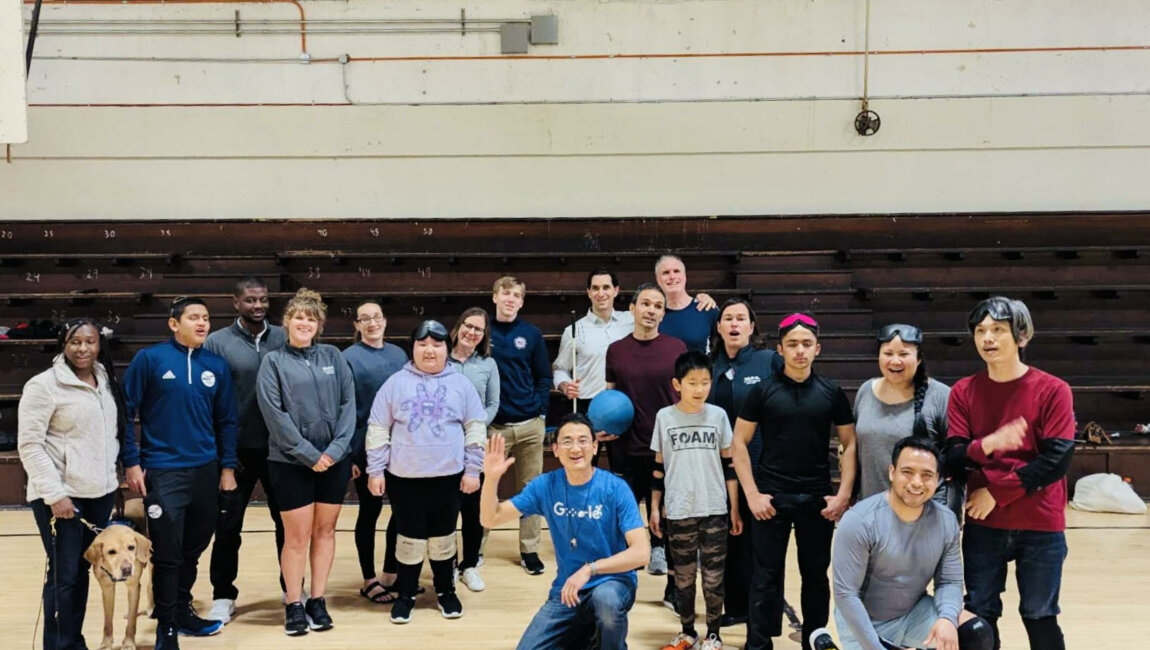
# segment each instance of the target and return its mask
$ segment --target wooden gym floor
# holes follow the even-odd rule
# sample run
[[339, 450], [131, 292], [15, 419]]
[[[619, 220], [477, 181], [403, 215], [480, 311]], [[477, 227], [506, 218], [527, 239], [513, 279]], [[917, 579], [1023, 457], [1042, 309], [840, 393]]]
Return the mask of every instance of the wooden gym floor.
[[[356, 593], [361, 584], [352, 535], [356, 506], [346, 506], [340, 518], [335, 564], [327, 595], [336, 629], [295, 639], [285, 638], [270, 520], [262, 508], [254, 505], [247, 516], [239, 579], [238, 616], [218, 637], [180, 640], [185, 649], [250, 648], [341, 648], [370, 647], [460, 649], [513, 649], [521, 633], [546, 596], [555, 568], [550, 541], [545, 542], [541, 555], [549, 569], [544, 576], [527, 576], [518, 565], [516, 529], [492, 531], [482, 574], [488, 586], [484, 592], [474, 593], [459, 585], [466, 615], [452, 622], [439, 617], [432, 593], [420, 597], [411, 624], [394, 626], [386, 619], [390, 607], [372, 604]], [[1078, 650], [1105, 647], [1147, 647], [1150, 627], [1146, 597], [1150, 592], [1150, 516], [1092, 514], [1069, 510], [1067, 535], [1070, 552], [1065, 568], [1061, 597], [1062, 621], [1068, 648]], [[40, 648], [41, 631], [35, 631], [45, 557], [29, 510], [12, 510], [0, 512], [0, 572], [5, 576], [0, 617], [6, 648]], [[665, 579], [640, 572], [639, 596], [630, 616], [630, 648], [659, 648], [678, 631], [677, 618], [660, 604]], [[1011, 576], [1004, 598], [1003, 647], [1009, 650], [1028, 648], [1017, 612], [1017, 591]], [[97, 585], [93, 579], [85, 624], [85, 637], [93, 649], [101, 638], [102, 607]], [[209, 553], [204, 553], [194, 594], [201, 614], [210, 606]], [[792, 543], [786, 590], [788, 602], [799, 603], [799, 582]], [[745, 638], [744, 626], [724, 629], [724, 640], [728, 648], [741, 648]], [[154, 641], [154, 623], [142, 617], [137, 642], [148, 649]], [[119, 590], [115, 626], [117, 647], [122, 637], [124, 597]], [[797, 637], [776, 639], [776, 649], [798, 649]], [[378, 535], [377, 554], [382, 558], [383, 534]], [[697, 611], [702, 621], [703, 604], [700, 593]], [[430, 584], [430, 574], [425, 567], [424, 582]]]

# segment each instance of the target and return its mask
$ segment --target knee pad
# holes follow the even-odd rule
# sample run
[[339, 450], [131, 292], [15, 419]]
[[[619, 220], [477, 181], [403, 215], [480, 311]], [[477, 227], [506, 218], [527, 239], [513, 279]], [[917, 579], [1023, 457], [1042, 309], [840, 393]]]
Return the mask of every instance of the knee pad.
[[398, 535], [396, 541], [396, 560], [400, 563], [406, 565], [414, 565], [421, 564], [428, 546], [428, 540], [410, 538], [402, 535]]
[[993, 650], [995, 641], [995, 636], [992, 626], [984, 619], [978, 616], [958, 626], [958, 640], [960, 650]]
[[437, 537], [431, 537], [427, 542], [428, 555], [431, 561], [442, 561], [455, 558], [457, 554], [456, 545], [456, 539], [454, 534]]

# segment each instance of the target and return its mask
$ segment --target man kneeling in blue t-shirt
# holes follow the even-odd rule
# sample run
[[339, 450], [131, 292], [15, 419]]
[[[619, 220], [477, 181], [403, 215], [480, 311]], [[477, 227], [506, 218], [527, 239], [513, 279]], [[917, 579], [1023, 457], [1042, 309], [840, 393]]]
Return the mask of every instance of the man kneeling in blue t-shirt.
[[596, 470], [591, 462], [597, 450], [590, 420], [582, 414], [568, 414], [561, 419], [552, 451], [562, 465], [562, 469], [545, 473], [528, 483], [521, 493], [500, 504], [497, 498], [498, 482], [516, 459], [506, 457], [504, 438], [497, 434], [489, 439], [484, 462], [485, 482], [481, 493], [480, 522], [489, 529], [525, 516], [540, 515], [547, 520], [559, 568], [547, 601], [531, 621], [517, 647], [522, 650], [567, 649], [587, 637], [588, 631], [598, 627], [602, 650], [626, 649], [627, 615], [635, 600], [637, 584], [635, 569], [646, 564], [651, 548], [632, 492], [623, 480], [607, 472]]

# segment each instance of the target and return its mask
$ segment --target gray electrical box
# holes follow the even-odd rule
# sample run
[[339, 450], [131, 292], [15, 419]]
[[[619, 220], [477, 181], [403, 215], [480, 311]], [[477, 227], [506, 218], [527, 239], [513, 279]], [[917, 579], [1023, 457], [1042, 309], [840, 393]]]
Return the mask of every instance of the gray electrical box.
[[502, 54], [525, 54], [528, 52], [530, 29], [530, 25], [525, 23], [503, 23], [500, 28], [501, 42], [501, 50]]
[[531, 17], [530, 32], [530, 43], [534, 45], [551, 45], [558, 44], [558, 20], [556, 15], [539, 15]]

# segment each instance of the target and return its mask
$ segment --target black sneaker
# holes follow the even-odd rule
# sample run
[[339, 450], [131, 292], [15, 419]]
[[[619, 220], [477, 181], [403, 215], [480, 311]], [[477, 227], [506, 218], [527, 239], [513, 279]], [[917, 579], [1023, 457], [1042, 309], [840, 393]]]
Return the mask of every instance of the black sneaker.
[[521, 565], [529, 575], [538, 575], [543, 574], [545, 570], [545, 566], [539, 558], [537, 553], [521, 553]]
[[290, 603], [285, 606], [285, 616], [284, 631], [287, 636], [299, 636], [307, 634], [309, 629], [308, 621], [303, 604], [299, 602]]
[[392, 607], [390, 617], [390, 621], [395, 624], [405, 624], [410, 622], [413, 608], [414, 610], [415, 600], [412, 598], [407, 598], [400, 596], [395, 601]]
[[667, 585], [664, 592], [663, 605], [672, 611], [677, 617], [679, 614], [677, 593], [674, 587], [670, 585]]
[[204, 619], [198, 616], [194, 608], [190, 604], [188, 609], [177, 618], [178, 634], [186, 636], [194, 636], [198, 637], [209, 636], [217, 634], [222, 630], [224, 623], [220, 621]]
[[326, 609], [326, 603], [323, 597], [309, 599], [305, 606], [305, 614], [309, 628], [314, 631], [325, 631], [331, 629], [334, 625], [333, 621]]
[[447, 619], [451, 619], [460, 618], [463, 614], [463, 607], [455, 591], [438, 594], [438, 606], [442, 616]]
[[157, 627], [156, 641], [154, 647], [155, 650], [179, 650], [179, 646], [178, 635], [176, 626], [170, 625], [166, 626], [162, 625]]

